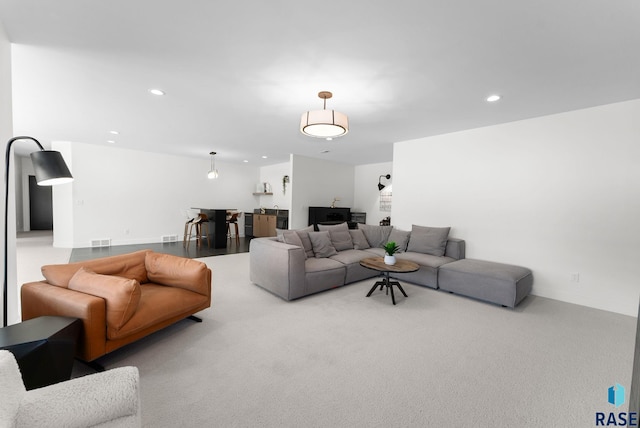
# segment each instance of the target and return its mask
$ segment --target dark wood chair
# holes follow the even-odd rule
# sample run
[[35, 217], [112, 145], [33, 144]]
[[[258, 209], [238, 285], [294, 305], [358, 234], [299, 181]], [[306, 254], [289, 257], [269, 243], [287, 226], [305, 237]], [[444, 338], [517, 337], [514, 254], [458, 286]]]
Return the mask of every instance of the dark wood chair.
[[209, 235], [210, 231], [209, 226], [209, 220], [206, 214], [199, 213], [197, 217], [185, 225], [185, 228], [187, 228], [186, 239], [186, 244], [182, 244], [188, 249], [194, 230], [195, 234], [196, 244], [197, 248], [201, 248], [203, 239], [206, 239], [209, 249], [211, 246]]
[[235, 236], [236, 244], [239, 245], [239, 233], [238, 220], [241, 216], [242, 212], [231, 212], [226, 221], [227, 225], [227, 235], [230, 241], [232, 237], [231, 232], [231, 225], [232, 223], [235, 227]]

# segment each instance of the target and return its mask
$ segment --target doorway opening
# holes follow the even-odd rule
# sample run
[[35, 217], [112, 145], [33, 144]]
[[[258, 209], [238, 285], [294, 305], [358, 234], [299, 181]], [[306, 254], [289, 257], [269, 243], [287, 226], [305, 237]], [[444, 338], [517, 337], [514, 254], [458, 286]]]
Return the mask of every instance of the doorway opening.
[[29, 214], [30, 224], [29, 229], [33, 231], [38, 230], [53, 230], [53, 218], [52, 195], [52, 190], [51, 186], [38, 186], [34, 175], [29, 175]]

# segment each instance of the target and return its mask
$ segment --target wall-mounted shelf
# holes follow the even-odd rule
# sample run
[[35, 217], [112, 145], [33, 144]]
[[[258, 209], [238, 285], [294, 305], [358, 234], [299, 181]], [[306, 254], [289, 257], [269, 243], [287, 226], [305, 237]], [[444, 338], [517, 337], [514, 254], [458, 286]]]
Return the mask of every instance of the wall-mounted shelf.
[[259, 195], [257, 196], [268, 195], [273, 195], [273, 193], [271, 192], [254, 192], [253, 195]]

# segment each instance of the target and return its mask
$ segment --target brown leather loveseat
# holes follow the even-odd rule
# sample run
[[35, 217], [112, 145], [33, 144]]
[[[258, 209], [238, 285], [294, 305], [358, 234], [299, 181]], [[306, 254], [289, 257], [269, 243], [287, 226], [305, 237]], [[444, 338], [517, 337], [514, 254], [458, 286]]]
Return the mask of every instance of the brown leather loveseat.
[[74, 317], [82, 320], [84, 328], [77, 349], [77, 357], [88, 362], [185, 318], [210, 306], [211, 300], [211, 270], [200, 261], [144, 250], [128, 254], [107, 257], [76, 263], [42, 266], [42, 273], [46, 280], [24, 284], [21, 289], [22, 320], [26, 320], [45, 315]]

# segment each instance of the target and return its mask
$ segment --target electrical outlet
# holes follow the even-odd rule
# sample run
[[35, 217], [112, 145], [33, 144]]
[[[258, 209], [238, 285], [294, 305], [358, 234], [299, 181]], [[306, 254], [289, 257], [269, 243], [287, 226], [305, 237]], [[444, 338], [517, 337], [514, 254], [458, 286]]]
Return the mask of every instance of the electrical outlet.
[[579, 272], [573, 272], [570, 274], [570, 278], [571, 282], [575, 283], [579, 283], [580, 281], [580, 276]]

